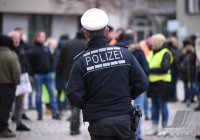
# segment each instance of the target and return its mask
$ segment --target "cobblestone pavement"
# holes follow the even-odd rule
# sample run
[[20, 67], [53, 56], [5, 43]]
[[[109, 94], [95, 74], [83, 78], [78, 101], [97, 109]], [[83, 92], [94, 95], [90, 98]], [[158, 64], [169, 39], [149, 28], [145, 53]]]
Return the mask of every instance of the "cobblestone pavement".
[[[64, 119], [68, 118], [70, 116], [70, 112], [69, 111], [65, 112], [65, 115], [63, 116], [63, 120], [57, 121], [58, 120], [53, 120], [52, 121], [51, 116], [44, 115], [43, 121], [38, 121], [36, 120], [37, 116], [36, 111], [32, 110], [34, 111], [28, 111], [27, 114], [31, 119], [31, 121], [24, 121], [24, 123], [28, 125], [31, 129], [31, 131], [29, 132], [16, 132], [17, 136], [16, 138], [9, 139], [12, 140], [90, 140], [90, 137], [88, 131], [87, 132], [88, 123], [83, 124], [82, 122], [81, 126], [81, 134], [77, 136], [70, 136], [69, 133], [69, 122]], [[144, 140], [195, 140], [195, 135], [199, 133], [200, 135], [200, 112], [194, 112], [193, 109], [196, 105], [197, 104], [193, 104], [189, 107], [186, 107], [186, 105], [179, 102], [175, 103], [169, 103], [169, 110], [170, 116], [169, 125], [172, 126], [177, 111], [188, 111], [188, 116], [184, 115], [179, 119], [184, 121], [181, 124], [184, 126], [174, 126], [170, 128], [167, 128], [170, 134], [166, 137], [148, 136], [144, 135], [148, 132], [147, 131], [151, 129], [151, 121], [143, 121], [143, 125], [142, 130], [144, 138]], [[182, 86], [181, 84], [178, 86], [179, 90], [179, 99], [182, 99]], [[11, 129], [15, 131], [15, 124], [11, 122], [10, 121], [10, 125]], [[7, 139], [0, 138], [1, 140], [5, 140]]]

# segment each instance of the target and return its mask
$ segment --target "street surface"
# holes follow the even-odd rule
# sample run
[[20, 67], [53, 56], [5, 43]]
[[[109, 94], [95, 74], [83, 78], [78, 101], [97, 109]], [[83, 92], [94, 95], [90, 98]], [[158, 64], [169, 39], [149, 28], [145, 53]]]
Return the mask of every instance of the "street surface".
[[[62, 120], [58, 121], [59, 120], [53, 120], [52, 121], [51, 116], [44, 115], [43, 121], [37, 121], [37, 115], [35, 110], [27, 111], [27, 115], [31, 118], [31, 121], [24, 121], [24, 123], [28, 125], [31, 129], [31, 131], [29, 132], [16, 132], [17, 136], [16, 138], [12, 138], [8, 140], [90, 140], [90, 137], [88, 131], [87, 132], [88, 123], [83, 124], [82, 122], [81, 127], [81, 134], [77, 136], [70, 136], [69, 123], [69, 122], [65, 120], [70, 116], [70, 111], [65, 112]], [[143, 121], [143, 125], [142, 130], [144, 138], [144, 140], [195, 140], [195, 135], [199, 133], [200, 135], [200, 112], [194, 112], [193, 109], [196, 105], [197, 104], [193, 104], [189, 107], [186, 107], [186, 105], [181, 103], [182, 102], [178, 102], [176, 103], [169, 103], [169, 111], [170, 115], [169, 120], [169, 126], [171, 126], [172, 127], [166, 129], [169, 131], [169, 135], [167, 137], [147, 136], [145, 134], [149, 130], [151, 129], [151, 121]], [[179, 82], [178, 85], [178, 96], [179, 100], [183, 100], [183, 86], [181, 82]], [[174, 122], [175, 115], [177, 111], [181, 111], [186, 114], [181, 117], [179, 115], [179, 121], [181, 122], [175, 121]], [[15, 131], [15, 124], [11, 122], [10, 121], [10, 126], [13, 131]], [[180, 125], [173, 125], [171, 124], [182, 124]], [[0, 138], [1, 140], [5, 140], [7, 139]]]

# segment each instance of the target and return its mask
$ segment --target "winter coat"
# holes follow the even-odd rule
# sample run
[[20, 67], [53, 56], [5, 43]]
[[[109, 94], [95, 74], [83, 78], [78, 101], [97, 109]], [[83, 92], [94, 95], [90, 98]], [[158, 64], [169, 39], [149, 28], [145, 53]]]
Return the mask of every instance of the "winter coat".
[[171, 66], [171, 68], [172, 78], [177, 77], [178, 77], [179, 73], [179, 66], [181, 53], [179, 49], [176, 47], [172, 46], [172, 44], [168, 44], [168, 47], [167, 47], [172, 53], [174, 60]]
[[187, 52], [181, 55], [180, 60], [179, 71], [180, 69], [180, 79], [184, 81], [185, 82], [191, 82], [196, 80], [196, 55], [195, 53], [191, 51], [187, 51]]
[[21, 73], [25, 73], [28, 72], [29, 74], [30, 70], [30, 66], [28, 58], [26, 53], [24, 47], [20, 45], [19, 47], [14, 47], [13, 45], [12, 49], [17, 55], [19, 60], [21, 69]]
[[62, 49], [59, 56], [57, 65], [56, 70], [56, 76], [60, 77], [64, 77], [64, 78], [67, 83], [70, 74], [71, 68], [73, 63], [74, 57], [80, 53], [81, 52], [85, 50], [87, 46], [87, 42], [83, 39], [75, 38], [77, 39], [69, 40]]
[[106, 37], [102, 36], [91, 39], [88, 43], [88, 49], [84, 52], [78, 55], [75, 60], [73, 65], [68, 84], [67, 88], [68, 98], [71, 104], [76, 107], [81, 108], [83, 112], [83, 120], [90, 122], [97, 121], [104, 118], [122, 115], [129, 114], [133, 111], [132, 110], [131, 99], [134, 99], [147, 89], [148, 85], [148, 79], [146, 75], [137, 61], [127, 48], [115, 46], [110, 46], [107, 41]]
[[128, 45], [128, 47], [129, 49], [135, 57], [139, 63], [140, 65], [143, 69], [147, 76], [149, 75], [149, 66], [145, 56], [142, 50], [141, 51], [141, 46], [138, 44], [132, 44]]
[[31, 70], [32, 69], [34, 74], [45, 74], [49, 72], [52, 72], [53, 70], [54, 61], [53, 63], [53, 57], [48, 47], [46, 47], [43, 45], [37, 42], [35, 42], [35, 44], [27, 51], [27, 55], [31, 66]]
[[1, 45], [0, 50], [0, 84], [8, 84], [15, 85], [15, 86], [19, 84], [20, 82], [20, 73], [21, 73], [19, 61], [17, 56], [14, 52], [9, 49], [9, 47], [2, 47]]

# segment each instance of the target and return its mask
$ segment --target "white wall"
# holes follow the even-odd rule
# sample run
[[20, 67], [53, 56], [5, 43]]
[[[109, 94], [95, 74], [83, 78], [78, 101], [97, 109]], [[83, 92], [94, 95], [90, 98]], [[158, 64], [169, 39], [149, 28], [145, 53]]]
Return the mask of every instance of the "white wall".
[[78, 22], [78, 17], [74, 16], [67, 16], [55, 15], [54, 17], [53, 15], [52, 22], [52, 37], [56, 39], [58, 39], [60, 35], [68, 33], [66, 34], [68, 34], [70, 38], [74, 38], [78, 29], [78, 25], [79, 21]]
[[16, 27], [21, 27], [26, 35], [28, 35], [28, 15], [20, 14], [3, 14], [3, 34], [7, 34], [11, 31]]
[[116, 11], [115, 13], [111, 12], [107, 12], [109, 17], [109, 25], [110, 25], [115, 28], [113, 29], [115, 30], [119, 28], [125, 28], [125, 30], [128, 26], [128, 13], [126, 11], [120, 10], [122, 11]]
[[200, 14], [193, 14], [195, 15], [188, 14], [186, 13], [185, 4], [186, 6], [186, 1], [184, 0], [185, 1], [181, 0], [177, 0], [177, 6], [176, 4], [177, 12], [177, 18], [180, 23], [180, 25], [187, 28], [188, 34], [197, 33], [197, 34], [200, 33]]
[[36, 14], [59, 14], [63, 15], [68, 14], [77, 14], [75, 15], [81, 14], [85, 11], [87, 7], [86, 4], [88, 4], [84, 1], [80, 0], [59, 0], [61, 2], [58, 2], [58, 0], [1, 0], [0, 1], [0, 12], [7, 13], [15, 13]]

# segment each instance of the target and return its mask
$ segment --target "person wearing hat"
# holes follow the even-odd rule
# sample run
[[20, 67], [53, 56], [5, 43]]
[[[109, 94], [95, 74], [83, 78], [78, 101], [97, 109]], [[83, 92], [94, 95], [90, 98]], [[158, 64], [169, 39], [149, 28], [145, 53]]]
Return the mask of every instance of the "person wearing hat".
[[11, 49], [10, 49], [13, 44], [13, 42], [11, 38], [7, 36], [1, 35], [0, 36], [0, 138], [3, 137], [15, 137], [15, 135], [9, 128], [8, 120], [9, 120], [11, 110], [15, 97], [15, 93], [16, 87], [20, 82], [20, 76], [21, 72], [20, 65], [18, 58], [15, 52], [12, 52]]
[[180, 67], [179, 65], [180, 73], [180, 79], [183, 80], [184, 84], [184, 90], [185, 95], [183, 103], [184, 102], [186, 102], [188, 107], [192, 101], [193, 103], [193, 97], [194, 99], [195, 92], [198, 92], [195, 90], [196, 84], [196, 55], [194, 51], [194, 48], [191, 41], [186, 39], [186, 40], [183, 41], [183, 49], [182, 53], [180, 57]]
[[86, 11], [81, 18], [81, 23], [85, 31], [85, 36], [88, 40], [87, 49], [75, 57], [67, 87], [68, 98], [72, 106], [82, 109], [84, 122], [89, 122], [89, 126], [88, 130], [92, 140], [112, 140], [116, 139], [131, 140], [135, 139], [134, 131], [131, 128], [132, 122], [131, 118], [132, 110], [131, 100], [133, 100], [148, 88], [148, 79], [138, 62], [127, 48], [116, 46], [110, 46], [106, 36], [108, 32], [107, 26], [109, 21], [108, 15], [100, 9], [93, 8]]

